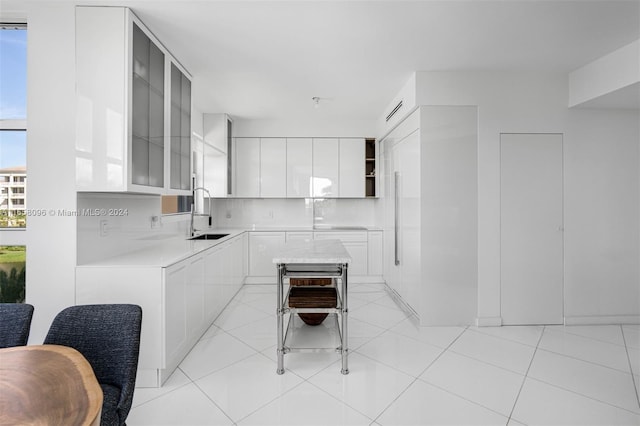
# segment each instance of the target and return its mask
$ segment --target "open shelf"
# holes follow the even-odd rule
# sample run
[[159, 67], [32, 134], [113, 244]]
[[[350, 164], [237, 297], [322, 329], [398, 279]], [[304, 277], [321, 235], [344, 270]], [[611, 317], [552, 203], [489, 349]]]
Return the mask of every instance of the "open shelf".
[[376, 154], [375, 139], [365, 139], [365, 197], [376, 197]]

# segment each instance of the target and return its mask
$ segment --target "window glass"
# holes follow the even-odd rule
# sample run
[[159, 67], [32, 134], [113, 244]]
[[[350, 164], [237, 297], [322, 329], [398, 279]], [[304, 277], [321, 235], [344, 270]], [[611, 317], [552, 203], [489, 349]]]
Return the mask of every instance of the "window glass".
[[26, 250], [25, 246], [0, 246], [0, 303], [24, 303], [25, 299], [26, 265]]
[[0, 119], [10, 119], [14, 120], [19, 119], [26, 120], [26, 88], [27, 66], [27, 33], [26, 28], [14, 28], [4, 26], [0, 31]]
[[26, 164], [26, 131], [2, 130], [0, 133], [0, 228], [26, 227], [26, 220], [27, 175]]
[[27, 35], [26, 26], [20, 25], [0, 25], [0, 228], [20, 228], [26, 226], [26, 203], [27, 189], [26, 152], [26, 115]]
[[[26, 258], [25, 233], [17, 232], [15, 228], [24, 228], [26, 224], [26, 204], [27, 186], [26, 163], [26, 106], [27, 58], [27, 36], [26, 25], [0, 25], [0, 240], [17, 245], [0, 245], [0, 303], [24, 303], [26, 283]], [[4, 239], [2, 233], [7, 233], [11, 238]]]

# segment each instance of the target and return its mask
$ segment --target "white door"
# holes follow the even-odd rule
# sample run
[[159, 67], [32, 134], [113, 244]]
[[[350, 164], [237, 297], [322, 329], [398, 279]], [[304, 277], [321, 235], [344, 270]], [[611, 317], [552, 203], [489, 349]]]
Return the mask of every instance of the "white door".
[[563, 324], [563, 138], [561, 134], [501, 134], [501, 312], [503, 325], [525, 324]]
[[400, 282], [397, 290], [402, 297], [414, 310], [418, 311], [418, 302], [420, 298], [420, 285], [422, 281], [421, 272], [421, 233], [420, 229], [421, 213], [420, 180], [421, 176], [420, 145], [420, 131], [415, 131], [394, 146], [394, 161], [395, 177], [397, 181], [397, 192], [396, 197], [398, 205], [396, 212], [398, 216], [398, 251], [397, 258], [400, 268]]

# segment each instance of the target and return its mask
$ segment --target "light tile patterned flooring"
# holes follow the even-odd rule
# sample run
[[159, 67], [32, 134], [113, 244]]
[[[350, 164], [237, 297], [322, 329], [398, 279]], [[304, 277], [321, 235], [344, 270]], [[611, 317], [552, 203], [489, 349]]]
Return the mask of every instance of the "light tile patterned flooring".
[[[276, 375], [276, 344], [275, 285], [245, 285], [163, 387], [158, 389], [136, 389], [133, 406], [127, 422], [130, 426], [145, 425], [465, 425], [640, 425], [640, 325], [492, 327], [437, 327], [419, 328], [389, 296], [382, 285], [353, 284], [350, 289], [349, 316], [350, 350], [348, 375], [340, 375], [340, 356], [336, 353], [292, 353], [285, 355], [285, 375]], [[319, 336], [330, 329], [326, 321], [312, 332]]]

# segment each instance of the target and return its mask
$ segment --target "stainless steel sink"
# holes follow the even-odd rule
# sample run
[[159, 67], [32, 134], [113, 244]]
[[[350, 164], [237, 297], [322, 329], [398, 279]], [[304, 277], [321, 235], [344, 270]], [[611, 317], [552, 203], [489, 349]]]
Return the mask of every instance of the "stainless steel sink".
[[216, 240], [227, 236], [230, 234], [202, 234], [189, 238], [189, 240]]

